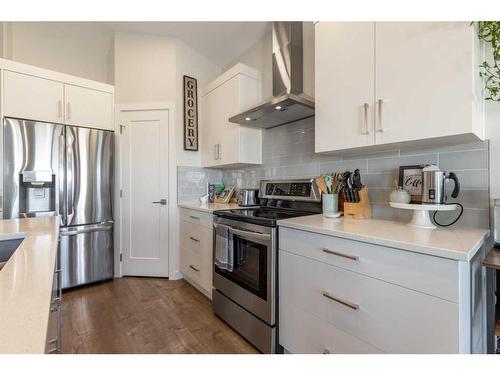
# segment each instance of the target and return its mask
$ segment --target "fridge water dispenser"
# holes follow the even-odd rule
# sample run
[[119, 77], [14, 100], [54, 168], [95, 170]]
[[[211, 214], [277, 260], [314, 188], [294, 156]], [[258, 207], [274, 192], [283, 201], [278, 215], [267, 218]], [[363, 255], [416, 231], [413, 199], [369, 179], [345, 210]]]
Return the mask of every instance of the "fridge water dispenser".
[[20, 175], [19, 208], [20, 214], [25, 217], [34, 216], [40, 216], [44, 214], [51, 215], [55, 214], [56, 208], [56, 202], [55, 181], [56, 175], [51, 171], [23, 171]]

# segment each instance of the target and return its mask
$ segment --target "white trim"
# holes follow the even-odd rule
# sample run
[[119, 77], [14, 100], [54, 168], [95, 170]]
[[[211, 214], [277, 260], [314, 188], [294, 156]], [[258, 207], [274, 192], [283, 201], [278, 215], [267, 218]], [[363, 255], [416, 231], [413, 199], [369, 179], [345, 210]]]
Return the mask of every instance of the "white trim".
[[459, 354], [471, 354], [471, 270], [471, 263], [464, 261], [458, 261], [459, 273], [458, 277], [459, 285], [459, 328], [458, 326], [459, 334]]
[[115, 109], [115, 132], [117, 139], [116, 141], [115, 190], [115, 277], [119, 277], [123, 276], [121, 264], [119, 260], [122, 241], [122, 201], [118, 195], [122, 186], [121, 154], [120, 123], [121, 118], [120, 113], [134, 111], [144, 111], [167, 110], [169, 114], [168, 142], [169, 146], [168, 165], [168, 208], [169, 216], [168, 239], [169, 267], [168, 274], [169, 278], [174, 280], [182, 278], [178, 264], [178, 221], [177, 194], [177, 159], [176, 126], [175, 107], [174, 102], [164, 102], [116, 104]]

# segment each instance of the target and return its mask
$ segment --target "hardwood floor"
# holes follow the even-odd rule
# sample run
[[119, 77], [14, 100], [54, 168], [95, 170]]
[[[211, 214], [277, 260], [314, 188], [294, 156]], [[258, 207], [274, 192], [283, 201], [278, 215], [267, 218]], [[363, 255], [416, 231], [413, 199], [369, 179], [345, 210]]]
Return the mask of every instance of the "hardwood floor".
[[212, 313], [211, 302], [194, 288], [183, 280], [171, 281], [166, 279], [125, 277], [111, 281], [64, 292], [62, 308], [62, 353], [256, 353], [255, 349], [230, 327]]

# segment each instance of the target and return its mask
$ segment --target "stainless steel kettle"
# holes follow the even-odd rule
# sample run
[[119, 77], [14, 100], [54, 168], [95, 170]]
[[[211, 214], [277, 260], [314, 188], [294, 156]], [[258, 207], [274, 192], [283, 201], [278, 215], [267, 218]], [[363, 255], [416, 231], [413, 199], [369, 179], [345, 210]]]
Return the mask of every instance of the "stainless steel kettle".
[[445, 185], [448, 180], [454, 180], [454, 188], [451, 197], [453, 198], [457, 198], [460, 191], [460, 184], [458, 178], [455, 173], [451, 172], [447, 173], [441, 170], [435, 165], [428, 165], [422, 169], [422, 203], [427, 204], [446, 204], [447, 198], [445, 191]]

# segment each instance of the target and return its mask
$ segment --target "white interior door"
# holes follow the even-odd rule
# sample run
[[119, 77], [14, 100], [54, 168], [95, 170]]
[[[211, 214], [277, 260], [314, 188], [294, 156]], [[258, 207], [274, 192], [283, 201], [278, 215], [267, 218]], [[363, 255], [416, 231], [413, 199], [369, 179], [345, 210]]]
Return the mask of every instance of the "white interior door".
[[163, 110], [122, 112], [120, 122], [122, 126], [122, 188], [123, 192], [122, 205], [123, 215], [122, 248], [123, 258], [122, 271], [123, 275], [168, 277], [168, 238], [169, 234], [168, 225], [168, 142], [169, 110]]

